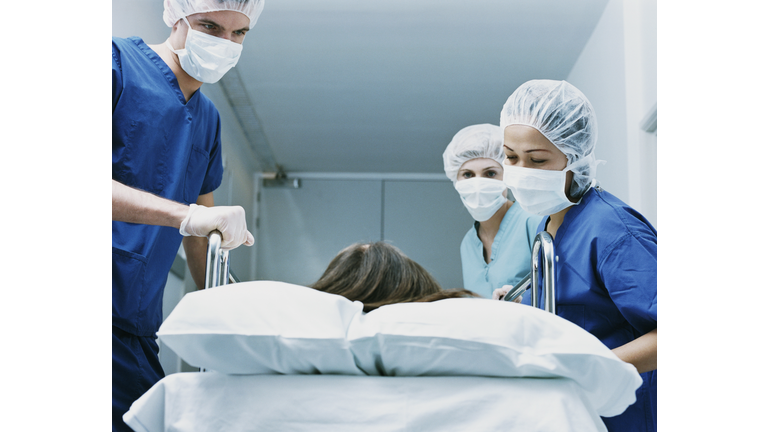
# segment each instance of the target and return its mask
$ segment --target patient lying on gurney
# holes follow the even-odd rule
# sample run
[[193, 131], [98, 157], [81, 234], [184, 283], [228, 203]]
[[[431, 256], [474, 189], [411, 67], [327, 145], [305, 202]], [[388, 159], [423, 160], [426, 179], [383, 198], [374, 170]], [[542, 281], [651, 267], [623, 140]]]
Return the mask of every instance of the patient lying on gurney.
[[365, 313], [388, 304], [408, 302], [429, 301], [460, 297], [480, 297], [471, 291], [460, 289], [443, 290], [435, 279], [421, 266], [392, 245], [382, 242], [354, 244], [345, 248], [334, 257], [319, 280], [310, 286], [318, 290], [343, 296], [350, 300], [363, 302]]

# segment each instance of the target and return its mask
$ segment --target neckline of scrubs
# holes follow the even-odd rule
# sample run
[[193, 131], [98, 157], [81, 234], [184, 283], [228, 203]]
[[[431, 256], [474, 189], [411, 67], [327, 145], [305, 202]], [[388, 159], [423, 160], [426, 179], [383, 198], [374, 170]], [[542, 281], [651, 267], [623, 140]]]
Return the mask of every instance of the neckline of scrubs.
[[[483, 258], [483, 263], [486, 268], [495, 262], [495, 257], [497, 256], [498, 252], [499, 239], [503, 236], [509, 225], [512, 218], [513, 208], [516, 208], [514, 200], [513, 203], [506, 212], [500, 223], [499, 229], [494, 237], [491, 247], [491, 252], [490, 263], [486, 263]], [[484, 256], [482, 252], [483, 244], [479, 237], [478, 230], [481, 222], [475, 221], [474, 225], [475, 231], [475, 238], [481, 250], [481, 256]]]
[[[595, 188], [591, 187], [582, 196], [578, 204], [576, 204], [566, 213], [554, 239], [555, 252], [561, 240], [566, 234], [571, 224], [583, 210], [587, 201], [591, 200], [591, 196], [595, 193]], [[548, 216], [544, 225], [545, 230], [550, 220], [550, 216]]]
[[174, 73], [161, 57], [140, 38], [138, 37], [131, 38], [141, 51], [155, 64], [166, 79], [172, 89], [183, 106], [196, 103], [199, 89], [194, 92], [190, 97], [189, 101], [187, 101], [178, 83], [178, 81]]

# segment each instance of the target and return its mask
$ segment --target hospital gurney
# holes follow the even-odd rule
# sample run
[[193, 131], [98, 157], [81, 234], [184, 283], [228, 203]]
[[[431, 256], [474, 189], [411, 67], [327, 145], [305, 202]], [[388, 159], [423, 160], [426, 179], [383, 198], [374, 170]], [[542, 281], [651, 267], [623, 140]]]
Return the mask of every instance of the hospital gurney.
[[[187, 295], [163, 324], [159, 337], [190, 364], [205, 368], [208, 372], [175, 374], [165, 377], [134, 403], [123, 419], [136, 431], [268, 430], [283, 431], [433, 431], [606, 431], [600, 417], [617, 415], [632, 403], [641, 378], [588, 333], [553, 314], [517, 304], [480, 299], [453, 299], [436, 302], [389, 305], [363, 315], [362, 305], [331, 294], [279, 282], [259, 281], [233, 284]], [[465, 325], [484, 318], [515, 329], [514, 333], [499, 328]], [[217, 275], [227, 280], [225, 271]]]
[[520, 296], [528, 289], [532, 289], [531, 302], [533, 307], [539, 307], [539, 289], [538, 278], [531, 278], [532, 274], [536, 275], [541, 268], [542, 273], [544, 296], [544, 309], [551, 313], [556, 313], [555, 298], [555, 265], [554, 242], [550, 234], [545, 231], [537, 233], [532, 246], [531, 267], [531, 272], [510, 289], [504, 297], [503, 301], [513, 301]]

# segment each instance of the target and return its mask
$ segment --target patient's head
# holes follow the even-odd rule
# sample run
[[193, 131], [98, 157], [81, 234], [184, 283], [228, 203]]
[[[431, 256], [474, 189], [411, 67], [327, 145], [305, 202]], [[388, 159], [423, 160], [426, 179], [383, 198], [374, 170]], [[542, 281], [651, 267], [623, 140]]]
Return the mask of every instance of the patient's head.
[[321, 278], [310, 287], [318, 290], [344, 296], [350, 300], [363, 302], [366, 312], [388, 304], [421, 301], [427, 297], [431, 301], [444, 298], [474, 296], [471, 292], [463, 290], [443, 291], [435, 279], [422, 267], [393, 246], [383, 242], [354, 244], [342, 250], [330, 263]]

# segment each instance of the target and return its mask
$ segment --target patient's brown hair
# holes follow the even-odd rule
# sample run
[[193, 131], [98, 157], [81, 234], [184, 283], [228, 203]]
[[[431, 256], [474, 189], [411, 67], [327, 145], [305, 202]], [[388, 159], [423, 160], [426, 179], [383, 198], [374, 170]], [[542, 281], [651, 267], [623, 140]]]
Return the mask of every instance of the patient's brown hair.
[[468, 295], [455, 295], [459, 292], [452, 292], [446, 296], [440, 296], [444, 292], [436, 280], [421, 266], [409, 258], [394, 246], [384, 242], [358, 243], [347, 247], [337, 254], [330, 263], [321, 278], [310, 287], [318, 290], [341, 295], [353, 301], [363, 302], [365, 313], [384, 305], [396, 303], [420, 301], [425, 298], [441, 299], [456, 296], [469, 296], [474, 294], [463, 290]]

